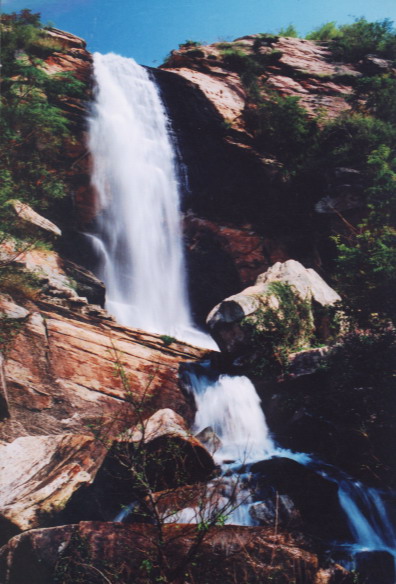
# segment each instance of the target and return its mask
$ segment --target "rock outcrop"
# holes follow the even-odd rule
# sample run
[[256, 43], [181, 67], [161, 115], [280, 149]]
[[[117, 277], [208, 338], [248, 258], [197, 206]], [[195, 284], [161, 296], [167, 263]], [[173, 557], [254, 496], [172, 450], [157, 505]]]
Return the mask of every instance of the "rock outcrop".
[[262, 92], [271, 89], [283, 95], [290, 95], [298, 97], [302, 106], [312, 115], [323, 114], [330, 118], [350, 109], [346, 98], [353, 92], [351, 80], [362, 76], [361, 72], [351, 65], [332, 62], [330, 52], [326, 44], [299, 38], [271, 37], [263, 35], [251, 35], [237, 39], [231, 43], [219, 43], [199, 47], [199, 55], [187, 45], [173, 52], [162, 67], [172, 71], [196, 84], [205, 95], [214, 105], [219, 114], [236, 130], [250, 133], [244, 118], [245, 109], [248, 103], [248, 95], [241, 82], [240, 75], [230, 70], [226, 58], [227, 52], [234, 49], [245, 55], [257, 54], [269, 58], [265, 72], [260, 79]]
[[[150, 575], [158, 573], [156, 567], [158, 544], [154, 527], [145, 525], [125, 525], [118, 523], [83, 522], [79, 524], [31, 531], [14, 538], [3, 548], [0, 558], [0, 573], [3, 584], [20, 584], [25, 581], [31, 584], [51, 584], [60, 578], [62, 582], [76, 582], [78, 578], [93, 584], [99, 584], [116, 574], [119, 581], [140, 584], [147, 582]], [[352, 584], [354, 577], [337, 565], [326, 569], [319, 567], [318, 558], [312, 553], [297, 546], [293, 539], [281, 533], [277, 534], [268, 529], [230, 526], [213, 528], [199, 544], [193, 556], [194, 560], [187, 568], [182, 562], [197, 540], [196, 526], [169, 526], [165, 533], [165, 540], [161, 547], [164, 560], [160, 569], [166, 569], [173, 575], [178, 575], [178, 570], [184, 575], [186, 570], [196, 582], [207, 581], [233, 584], [236, 580], [240, 582], [269, 581], [280, 584], [302, 577], [305, 584]]]
[[[53, 28], [47, 28], [46, 35], [62, 49], [54, 52], [44, 60], [43, 68], [49, 75], [68, 74], [84, 84], [83, 96], [75, 97], [58, 95], [56, 105], [61, 108], [66, 116], [70, 121], [74, 139], [70, 141], [63, 154], [67, 162], [67, 175], [75, 206], [71, 206], [71, 200], [67, 201], [69, 205], [66, 212], [60, 213], [56, 220], [62, 222], [62, 231], [75, 230], [76, 225], [86, 224], [92, 217], [94, 194], [90, 187], [90, 160], [86, 145], [87, 104], [92, 98], [92, 87], [93, 59], [91, 54], [86, 48], [86, 41], [70, 33]], [[73, 248], [71, 241], [68, 247]]]
[[148, 482], [152, 485], [152, 490], [156, 490], [176, 487], [193, 482], [202, 481], [208, 478], [215, 468], [214, 462], [209, 452], [201, 442], [188, 431], [185, 420], [168, 407], [156, 412], [149, 418], [119, 436], [113, 446], [114, 458], [121, 454], [126, 460], [132, 459], [135, 451], [144, 449], [149, 464], [145, 470]]
[[[205, 351], [177, 342], [166, 347], [160, 336], [121, 327], [105, 319], [77, 313], [43, 302], [27, 310], [29, 314], [24, 316], [24, 323], [8, 348], [7, 359], [5, 365], [6, 399], [10, 416], [0, 427], [1, 439], [9, 441], [19, 436], [72, 433], [85, 433], [94, 423], [114, 427], [114, 432], [119, 431], [120, 424], [129, 427], [134, 423], [134, 405], [128, 398], [129, 389], [148, 416], [161, 408], [170, 406], [188, 420], [192, 418], [192, 409], [178, 388], [178, 370], [180, 362], [202, 357]], [[122, 409], [122, 420], [119, 414]]]
[[43, 217], [33, 210], [29, 205], [18, 200], [9, 201], [16, 214], [19, 221], [32, 229], [32, 228], [53, 238], [61, 236], [61, 231], [54, 223]]
[[[207, 323], [212, 334], [222, 351], [232, 355], [244, 354], [251, 346], [251, 331], [243, 326], [246, 318], [250, 319], [251, 324], [261, 333], [266, 332], [266, 326], [274, 326], [272, 322], [266, 325], [262, 317], [267, 309], [278, 312], [280, 320], [288, 318], [285, 307], [280, 296], [272, 285], [278, 283], [290, 287], [296, 298], [305, 303], [308, 311], [305, 321], [295, 331], [295, 338], [290, 340], [292, 345], [302, 347], [309, 342], [309, 336], [313, 333], [315, 324], [315, 306], [323, 308], [333, 306], [337, 301], [341, 300], [338, 294], [326, 284], [322, 278], [313, 270], [304, 268], [300, 263], [294, 260], [289, 260], [283, 263], [279, 262], [275, 264], [266, 272], [258, 277], [255, 285], [248, 288], [237, 294], [226, 299], [212, 310], [208, 316]], [[317, 329], [321, 325], [316, 323]]]
[[160, 336], [124, 328], [115, 324], [103, 310], [87, 303], [71, 303], [80, 297], [67, 297], [68, 305], [57, 305], [58, 298], [25, 300], [23, 307], [6, 294], [0, 297], [0, 311], [14, 328], [4, 348], [6, 358], [1, 362], [0, 391], [0, 468], [0, 520], [4, 542], [16, 532], [79, 518], [112, 519], [131, 499], [132, 476], [122, 466], [120, 452], [128, 452], [139, 440], [139, 427], [132, 429], [140, 420], [147, 419], [141, 447], [147, 450], [146, 457], [153, 461], [143, 470], [157, 490], [204, 479], [214, 470], [214, 464], [210, 455], [199, 441], [188, 433], [186, 422], [191, 423], [193, 416], [193, 406], [178, 387], [178, 372], [180, 363], [202, 358], [206, 351], [175, 341], [165, 343]]
[[24, 531], [48, 524], [58, 514], [65, 509], [72, 494], [82, 486], [86, 486], [91, 483], [104, 458], [106, 451], [105, 447], [91, 436], [64, 434], [63, 435], [31, 436], [21, 437], [6, 445], [0, 447], [0, 508], [1, 544], [6, 543], [10, 536], [20, 531]]

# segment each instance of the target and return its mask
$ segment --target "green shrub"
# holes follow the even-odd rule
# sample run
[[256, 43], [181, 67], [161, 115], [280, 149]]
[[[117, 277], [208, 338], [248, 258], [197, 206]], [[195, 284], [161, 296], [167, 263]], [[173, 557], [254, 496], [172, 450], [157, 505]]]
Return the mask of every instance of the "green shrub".
[[300, 157], [306, 156], [306, 151], [314, 139], [317, 131], [316, 123], [308, 118], [306, 111], [299, 104], [299, 98], [292, 96], [282, 97], [272, 93], [268, 100], [261, 103], [257, 109], [252, 115], [252, 126], [255, 130], [256, 141], [259, 148], [276, 156], [281, 162], [289, 164], [291, 171], [299, 164]]
[[176, 338], [173, 337], [169, 335], [161, 335], [160, 338], [164, 344], [165, 346], [169, 346], [176, 341]]
[[306, 39], [310, 40], [327, 41], [336, 39], [341, 37], [342, 33], [336, 25], [336, 21], [330, 21], [313, 30], [313, 31], [306, 35]]
[[5, 314], [0, 312], [0, 351], [3, 355], [7, 355], [8, 351], [12, 345], [13, 340], [17, 335], [21, 329], [23, 325], [23, 320], [10, 318]]
[[36, 274], [12, 265], [9, 265], [4, 267], [0, 268], [0, 289], [3, 293], [7, 293], [17, 299], [26, 299], [35, 300], [38, 296], [41, 289], [41, 282]]
[[364, 18], [359, 18], [353, 24], [341, 26], [339, 30], [341, 34], [334, 42], [332, 46], [332, 50], [334, 57], [341, 60], [355, 62], [363, 58], [365, 55], [373, 53], [386, 58], [392, 59], [396, 59], [396, 34], [393, 23], [390, 19], [384, 19], [383, 21], [369, 22]]
[[368, 155], [382, 143], [391, 146], [396, 143], [396, 128], [389, 124], [375, 117], [357, 113], [348, 112], [329, 122], [317, 136], [317, 140], [312, 155], [315, 159], [317, 164], [322, 165], [322, 173], [324, 168], [345, 167], [360, 169], [365, 169]]
[[396, 79], [388, 75], [384, 75], [365, 78], [359, 80], [356, 89], [356, 99], [357, 103], [360, 108], [381, 120], [396, 126]]
[[338, 27], [334, 21], [328, 22], [315, 29], [305, 37], [310, 40], [327, 41], [333, 41], [330, 45], [333, 55], [337, 59], [352, 62], [358, 61], [368, 54], [373, 53], [377, 54], [386, 58], [392, 59], [396, 59], [396, 33], [391, 20], [385, 18], [383, 21], [369, 22], [364, 18], [358, 18], [353, 24], [343, 25]]
[[297, 30], [293, 24], [289, 24], [286, 28], [281, 28], [279, 31], [279, 36], [296, 38], [299, 36]]
[[246, 317], [242, 323], [242, 327], [250, 341], [253, 358], [251, 365], [253, 372], [264, 376], [283, 373], [287, 370], [288, 357], [290, 353], [309, 345], [313, 337], [313, 320], [309, 301], [305, 301], [300, 298], [292, 286], [281, 282], [273, 282], [268, 287], [267, 298], [275, 297], [279, 304], [278, 308], [272, 307], [270, 302], [264, 301], [263, 306], [250, 317]]
[[340, 291], [345, 297], [344, 305], [352, 326], [374, 327], [396, 321], [396, 310], [394, 300], [396, 293], [396, 233], [395, 229], [396, 213], [395, 187], [396, 181], [396, 158], [389, 147], [382, 145], [367, 157], [367, 163], [366, 216], [356, 228], [351, 227], [344, 236], [339, 235], [335, 238], [338, 252], [336, 263], [336, 277]]
[[341, 343], [335, 346], [329, 355], [326, 368], [331, 380], [331, 385], [335, 391], [350, 392], [355, 388], [369, 388], [374, 392], [394, 392], [394, 369], [396, 362], [396, 340], [395, 331], [391, 329], [383, 329], [376, 331], [352, 333], [345, 336]]
[[0, 118], [0, 176], [3, 180], [0, 187], [0, 228], [2, 240], [7, 234], [21, 237], [22, 233], [15, 234], [15, 222], [7, 207], [7, 200], [11, 198], [26, 202], [38, 210], [50, 207], [54, 200], [66, 196], [68, 189], [68, 170], [62, 152], [73, 140], [72, 125], [60, 107], [65, 97], [84, 97], [85, 85], [73, 77], [72, 73], [48, 75], [43, 67], [43, 61], [37, 57], [45, 57], [60, 49], [59, 45], [50, 38], [40, 27], [39, 15], [26, 10], [19, 13], [5, 14], [1, 15], [3, 69], [1, 104], [2, 114]]
[[202, 44], [201, 42], [195, 41], [188, 39], [183, 43], [179, 44], [179, 48], [182, 49], [187, 49], [191, 48], [191, 49], [200, 47]]

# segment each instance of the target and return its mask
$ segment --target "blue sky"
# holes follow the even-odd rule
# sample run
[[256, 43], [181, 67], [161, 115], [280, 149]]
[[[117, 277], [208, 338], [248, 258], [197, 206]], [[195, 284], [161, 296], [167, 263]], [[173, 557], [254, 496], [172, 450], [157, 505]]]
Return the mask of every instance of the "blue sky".
[[133, 58], [141, 64], [155, 66], [160, 64], [169, 52], [187, 39], [209, 43], [221, 40], [231, 40], [239, 36], [261, 32], [275, 32], [293, 22], [301, 36], [330, 19], [340, 24], [348, 23], [361, 16], [373, 21], [388, 18], [396, 22], [396, 0], [334, 0], [330, 1], [308, 0], [2, 0], [2, 10], [8, 12], [28, 8], [35, 12], [41, 12], [43, 23], [50, 21], [57, 27], [82, 37], [87, 41], [89, 50], [105, 53], [111, 51]]

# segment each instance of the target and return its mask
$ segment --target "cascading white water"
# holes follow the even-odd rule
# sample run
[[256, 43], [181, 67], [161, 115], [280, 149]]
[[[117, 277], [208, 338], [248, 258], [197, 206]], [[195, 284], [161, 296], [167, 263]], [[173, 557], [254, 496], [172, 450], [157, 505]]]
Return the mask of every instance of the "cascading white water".
[[[193, 429], [197, 434], [209, 426], [222, 442], [213, 456], [225, 471], [229, 468], [226, 463], [232, 461], [245, 466], [252, 462], [278, 456], [291, 459], [313, 470], [327, 479], [337, 483], [340, 505], [346, 516], [354, 539], [352, 550], [381, 550], [389, 552], [396, 558], [396, 531], [388, 515], [379, 490], [366, 488], [360, 483], [352, 480], [343, 473], [304, 453], [297, 453], [278, 447], [271, 438], [256, 390], [250, 380], [243, 376], [232, 377], [227, 375], [221, 375], [214, 379], [210, 377], [210, 370], [207, 364], [202, 364], [200, 374], [193, 371], [187, 372], [187, 385], [193, 393], [197, 410]], [[231, 489], [234, 509], [228, 516], [227, 523], [250, 525], [254, 523], [250, 514], [250, 508], [253, 502], [249, 486], [241, 487], [241, 478], [235, 475], [234, 479], [227, 477], [228, 484], [234, 482], [235, 487]], [[180, 514], [185, 521], [188, 517], [195, 517], [190, 508], [187, 515]]]
[[355, 540], [355, 546], [357, 550], [379, 550], [386, 551], [393, 556], [396, 564], [396, 530], [390, 519], [386, 506], [379, 490], [365, 487], [359, 481], [341, 480], [339, 483], [339, 497], [341, 506], [347, 516], [350, 528]]
[[260, 400], [253, 385], [247, 377], [239, 376], [220, 375], [217, 381], [210, 383], [206, 377], [195, 377], [193, 384], [195, 402], [197, 410], [194, 423], [194, 432], [198, 433], [208, 427], [212, 429], [221, 441], [221, 445], [214, 454], [215, 460], [221, 465], [225, 460], [245, 464], [266, 458], [275, 453], [275, 446], [270, 436], [264, 415], [260, 406]]
[[209, 336], [195, 329], [191, 322], [189, 305], [186, 291], [185, 272], [179, 212], [179, 193], [173, 149], [168, 131], [168, 120], [156, 86], [145, 69], [132, 60], [114, 54], [102, 55], [94, 53], [94, 71], [96, 83], [96, 97], [89, 123], [89, 147], [93, 160], [92, 184], [97, 194], [98, 214], [95, 233], [88, 235], [100, 259], [99, 275], [105, 283], [107, 294], [106, 307], [121, 324], [175, 337], [210, 348], [217, 348]]

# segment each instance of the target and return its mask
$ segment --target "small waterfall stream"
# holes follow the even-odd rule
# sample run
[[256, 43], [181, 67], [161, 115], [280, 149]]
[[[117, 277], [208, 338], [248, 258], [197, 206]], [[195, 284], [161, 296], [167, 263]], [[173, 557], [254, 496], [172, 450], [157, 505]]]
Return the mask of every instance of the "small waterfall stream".
[[[186, 373], [188, 387], [194, 396], [197, 409], [193, 429], [195, 433], [201, 432], [209, 427], [219, 438], [220, 444], [214, 455], [215, 460], [221, 467], [227, 482], [238, 486], [233, 494], [235, 510], [230, 513], [226, 523], [248, 525], [256, 524], [250, 513], [250, 507], [255, 502], [248, 484], [244, 485], [251, 463], [276, 457], [287, 458], [307, 467], [328, 480], [337, 483], [340, 508], [345, 514], [351, 531], [351, 542], [342, 546], [350, 550], [352, 556], [360, 551], [385, 551], [393, 556], [396, 564], [396, 530], [390, 519], [388, 509], [381, 492], [377, 489], [366, 487], [359, 482], [352, 479], [342, 472], [305, 453], [295, 453], [277, 446], [271, 436], [260, 404], [260, 400], [250, 380], [243, 376], [235, 377], [221, 375], [216, 378], [205, 374], [208, 364], [203, 364], [200, 375], [194, 368]], [[188, 519], [188, 515], [181, 513], [177, 520]], [[190, 510], [189, 516], [194, 517]], [[233, 473], [233, 480], [229, 473]]]
[[93, 233], [87, 235], [99, 259], [98, 275], [104, 280], [107, 293], [106, 308], [122, 324], [152, 332], [173, 336], [191, 343], [215, 349], [216, 345], [209, 336], [197, 330], [192, 324], [186, 288], [183, 248], [179, 209], [179, 188], [175, 167], [175, 158], [168, 129], [168, 120], [156, 86], [145, 69], [132, 60], [113, 54], [103, 55], [94, 53], [94, 70], [96, 85], [96, 97], [89, 121], [89, 147], [93, 161], [92, 184], [97, 196], [98, 215]]

